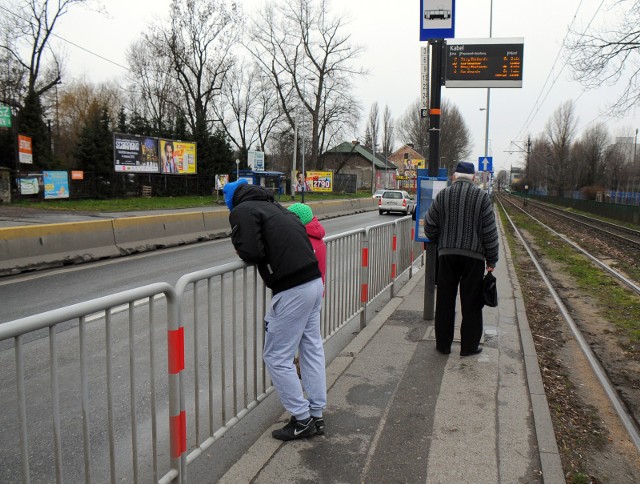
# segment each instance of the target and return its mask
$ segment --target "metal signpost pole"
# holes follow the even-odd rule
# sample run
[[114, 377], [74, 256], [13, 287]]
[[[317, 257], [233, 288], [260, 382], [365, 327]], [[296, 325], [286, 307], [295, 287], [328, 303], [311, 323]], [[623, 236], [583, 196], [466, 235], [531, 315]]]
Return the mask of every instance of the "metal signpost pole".
[[[487, 87], [486, 113], [485, 126], [485, 140], [484, 153], [485, 159], [488, 155], [488, 150], [489, 130], [490, 108], [490, 93], [491, 89]], [[493, 4], [493, 0], [491, 0], [490, 5], [490, 19], [489, 38], [493, 37], [492, 36], [492, 18]]]
[[291, 175], [291, 199], [294, 200], [295, 196], [296, 177], [297, 155], [298, 141], [297, 143], [298, 132], [298, 128], [297, 109], [295, 114], [294, 137], [294, 146], [292, 166]]
[[302, 154], [301, 152], [302, 160], [302, 183], [301, 200], [303, 204], [305, 201], [306, 175], [305, 168], [305, 149], [304, 136], [302, 136]]
[[[440, 156], [439, 158], [441, 93], [442, 60], [444, 45], [444, 39], [435, 39], [430, 41], [432, 47], [431, 58], [431, 94], [429, 110], [429, 177], [438, 177]], [[426, 243], [426, 260], [424, 306], [423, 320], [433, 320], [435, 316], [435, 291], [436, 279], [437, 247], [435, 243]]]

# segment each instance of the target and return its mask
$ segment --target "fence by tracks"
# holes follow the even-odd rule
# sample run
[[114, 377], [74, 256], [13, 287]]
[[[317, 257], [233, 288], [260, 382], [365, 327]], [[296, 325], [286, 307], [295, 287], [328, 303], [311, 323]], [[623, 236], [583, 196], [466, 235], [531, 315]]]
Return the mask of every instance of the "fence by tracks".
[[[254, 267], [240, 261], [184, 275], [174, 287], [160, 282], [0, 325], [0, 400], [3, 410], [0, 421], [4, 439], [0, 447], [0, 482], [81, 482], [116, 482], [124, 479], [136, 482], [181, 482], [186, 480], [188, 466], [274, 390], [262, 362], [263, 319], [271, 296]], [[367, 323], [367, 306], [388, 288], [393, 296], [399, 276], [413, 269], [413, 263], [422, 253], [422, 245], [413, 241], [413, 222], [409, 216], [390, 222], [327, 237], [327, 271], [321, 325], [325, 342], [357, 317], [361, 328]]]

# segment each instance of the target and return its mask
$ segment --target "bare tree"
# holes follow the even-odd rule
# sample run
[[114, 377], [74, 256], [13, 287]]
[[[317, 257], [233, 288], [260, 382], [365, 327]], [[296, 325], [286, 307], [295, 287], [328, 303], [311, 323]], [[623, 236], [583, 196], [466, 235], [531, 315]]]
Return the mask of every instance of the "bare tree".
[[413, 144], [416, 150], [426, 158], [428, 154], [429, 138], [429, 124], [427, 118], [421, 118], [420, 113], [420, 100], [418, 97], [406, 110], [399, 120], [397, 129], [398, 135], [402, 143], [409, 144]]
[[607, 147], [610, 143], [610, 137], [607, 129], [604, 124], [600, 123], [586, 130], [581, 138], [574, 145], [574, 157], [577, 161], [577, 182], [578, 188], [604, 183], [605, 163], [605, 156]]
[[458, 161], [462, 160], [470, 156], [471, 150], [471, 136], [463, 117], [458, 107], [452, 102], [445, 98], [441, 104], [440, 149], [440, 167], [446, 167], [449, 173], [453, 172]]
[[608, 187], [614, 190], [618, 190], [623, 187], [625, 179], [625, 167], [627, 164], [627, 158], [626, 147], [620, 143], [615, 143], [608, 146], [605, 156], [605, 175]]
[[[349, 87], [343, 85], [346, 79], [338, 78], [330, 78], [325, 85], [325, 91], [320, 113], [318, 146], [319, 154], [346, 139], [355, 139], [360, 119], [361, 107], [359, 102], [352, 94]], [[318, 169], [323, 169], [323, 158], [319, 157], [317, 164]], [[341, 93], [340, 95], [333, 93]]]
[[640, 3], [636, 1], [616, 0], [611, 2], [607, 18], [616, 19], [614, 25], [588, 28], [585, 32], [573, 32], [573, 37], [569, 44], [570, 54], [568, 62], [573, 69], [574, 77], [588, 88], [597, 88], [604, 84], [616, 85], [624, 78], [624, 89], [612, 107], [612, 112], [620, 115], [635, 107], [640, 99], [640, 28]]
[[61, 67], [60, 60], [50, 48], [50, 40], [57, 23], [70, 7], [76, 4], [86, 4], [89, 0], [23, 0], [12, 3], [6, 7], [2, 7], [3, 13], [1, 26], [2, 34], [0, 48], [9, 54], [26, 73], [25, 87], [27, 92], [33, 92], [38, 97], [61, 82]]
[[190, 128], [199, 143], [213, 130], [213, 105], [221, 90], [224, 78], [234, 62], [232, 49], [239, 39], [239, 31], [242, 14], [237, 4], [233, 2], [229, 8], [224, 0], [192, 0], [188, 1], [172, 0], [170, 7], [170, 20], [168, 26], [160, 25], [155, 27], [146, 38], [148, 42], [154, 43], [155, 52], [162, 52], [171, 60], [172, 68], [183, 98], [182, 107], [185, 111]]
[[378, 145], [377, 138], [380, 133], [380, 126], [379, 107], [377, 102], [374, 102], [371, 106], [367, 123], [367, 129], [370, 134], [368, 147], [372, 149], [373, 153], [378, 151]]
[[43, 96], [61, 82], [62, 70], [60, 59], [51, 48], [51, 38], [59, 20], [73, 5], [88, 3], [89, 0], [20, 0], [8, 3], [0, 8], [3, 13], [0, 17], [0, 50], [7, 62], [3, 69], [11, 69], [2, 77], [10, 85], [2, 87], [3, 97], [0, 101], [5, 102], [17, 110], [16, 124], [21, 132], [32, 137], [34, 164], [44, 168], [52, 168], [54, 163], [48, 131], [44, 119]]
[[549, 169], [551, 157], [551, 146], [546, 136], [543, 134], [534, 139], [531, 145], [530, 151], [527, 158], [527, 171], [526, 175], [532, 190], [543, 188], [546, 189], [549, 185]]
[[[469, 156], [471, 149], [470, 133], [459, 110], [455, 104], [445, 99], [441, 104], [440, 158], [438, 166], [445, 167], [450, 171], [458, 161]], [[426, 158], [428, 154], [429, 142], [428, 119], [420, 117], [420, 100], [418, 97], [409, 107], [399, 122], [398, 133], [404, 143], [412, 143], [418, 152]]]
[[570, 149], [575, 135], [577, 120], [574, 113], [575, 109], [574, 102], [570, 100], [563, 103], [556, 109], [546, 124], [545, 133], [550, 145], [550, 157], [549, 174], [551, 183], [550, 186], [559, 196], [563, 196], [565, 192], [570, 186], [570, 181], [568, 177], [570, 170]]
[[386, 159], [391, 153], [393, 149], [394, 139], [394, 132], [393, 121], [389, 107], [386, 105], [383, 112], [382, 131], [382, 149], [383, 155]]
[[548, 181], [551, 181], [550, 186], [555, 189], [561, 197], [569, 185], [568, 173], [571, 167], [571, 161], [570, 152], [572, 144], [574, 140], [577, 122], [575, 115], [575, 105], [573, 101], [569, 100], [560, 105], [554, 112], [546, 124], [545, 129], [545, 134], [549, 144], [549, 158]]
[[[28, 72], [16, 58], [12, 55], [10, 50], [4, 49], [0, 49], [0, 63], [3, 67], [0, 71], [0, 102], [18, 109], [21, 105], [21, 100], [27, 85]], [[3, 31], [2, 34], [5, 38], [3, 45], [9, 45], [13, 42], [9, 31]]]
[[[362, 52], [362, 48], [352, 44], [347, 20], [344, 15], [332, 15], [329, 10], [329, 0], [287, 0], [283, 2], [266, 4], [254, 17], [250, 41], [247, 47], [276, 88], [283, 111], [291, 127], [295, 126], [297, 116], [309, 116], [311, 126], [311, 158], [308, 165], [317, 167], [321, 136], [324, 130], [324, 138], [329, 134], [326, 123], [333, 122], [344, 111], [338, 108], [341, 99], [348, 99], [348, 104], [354, 104], [350, 95], [353, 77], [364, 74], [362, 69], [353, 66], [353, 61]], [[350, 108], [346, 110], [348, 117], [354, 110]]]
[[508, 188], [508, 175], [506, 170], [501, 170], [497, 172], [496, 180], [497, 186], [499, 191]]
[[98, 115], [102, 106], [107, 106], [109, 110], [108, 115], [109, 119], [116, 119], [119, 110], [123, 102], [122, 96], [123, 92], [117, 84], [113, 83], [94, 84], [84, 78], [63, 86], [59, 98], [59, 123], [60, 133], [56, 149], [57, 155], [62, 161], [62, 166], [69, 169], [79, 142], [80, 134], [90, 121], [92, 115]]
[[282, 120], [282, 113], [275, 90], [270, 82], [255, 65], [249, 71], [239, 64], [233, 67], [229, 72], [223, 84], [220, 103], [214, 105], [214, 111], [228, 137], [241, 153], [245, 159], [248, 151], [256, 142], [263, 150], [268, 141], [269, 136]]
[[177, 84], [173, 70], [173, 63], [171, 58], [163, 54], [167, 51], [158, 47], [163, 45], [161, 39], [155, 37], [150, 43], [148, 37], [135, 42], [128, 50], [127, 57], [130, 68], [131, 83], [134, 93], [129, 107], [132, 113], [139, 112], [148, 119], [153, 127], [153, 134], [159, 136], [167, 136], [175, 121], [177, 107], [181, 104], [176, 94]]

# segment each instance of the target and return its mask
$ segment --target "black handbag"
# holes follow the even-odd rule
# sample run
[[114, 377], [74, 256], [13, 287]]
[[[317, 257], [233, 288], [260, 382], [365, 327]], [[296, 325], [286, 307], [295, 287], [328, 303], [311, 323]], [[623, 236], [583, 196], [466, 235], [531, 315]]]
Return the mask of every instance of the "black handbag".
[[498, 305], [498, 301], [496, 280], [492, 272], [488, 272], [484, 277], [483, 281], [482, 296], [484, 305], [491, 307], [495, 307]]

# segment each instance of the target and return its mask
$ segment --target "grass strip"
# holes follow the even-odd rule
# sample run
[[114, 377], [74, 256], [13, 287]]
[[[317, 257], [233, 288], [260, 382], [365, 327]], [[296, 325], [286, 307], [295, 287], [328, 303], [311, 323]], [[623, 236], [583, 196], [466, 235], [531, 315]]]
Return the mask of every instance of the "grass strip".
[[571, 276], [578, 288], [591, 296], [597, 302], [601, 315], [621, 330], [627, 336], [632, 347], [640, 341], [640, 297], [632, 293], [611, 276], [605, 273], [582, 254], [578, 252], [560, 238], [535, 222], [529, 217], [518, 211], [510, 215], [516, 226], [532, 235], [538, 252], [542, 255], [559, 264], [565, 273]]

